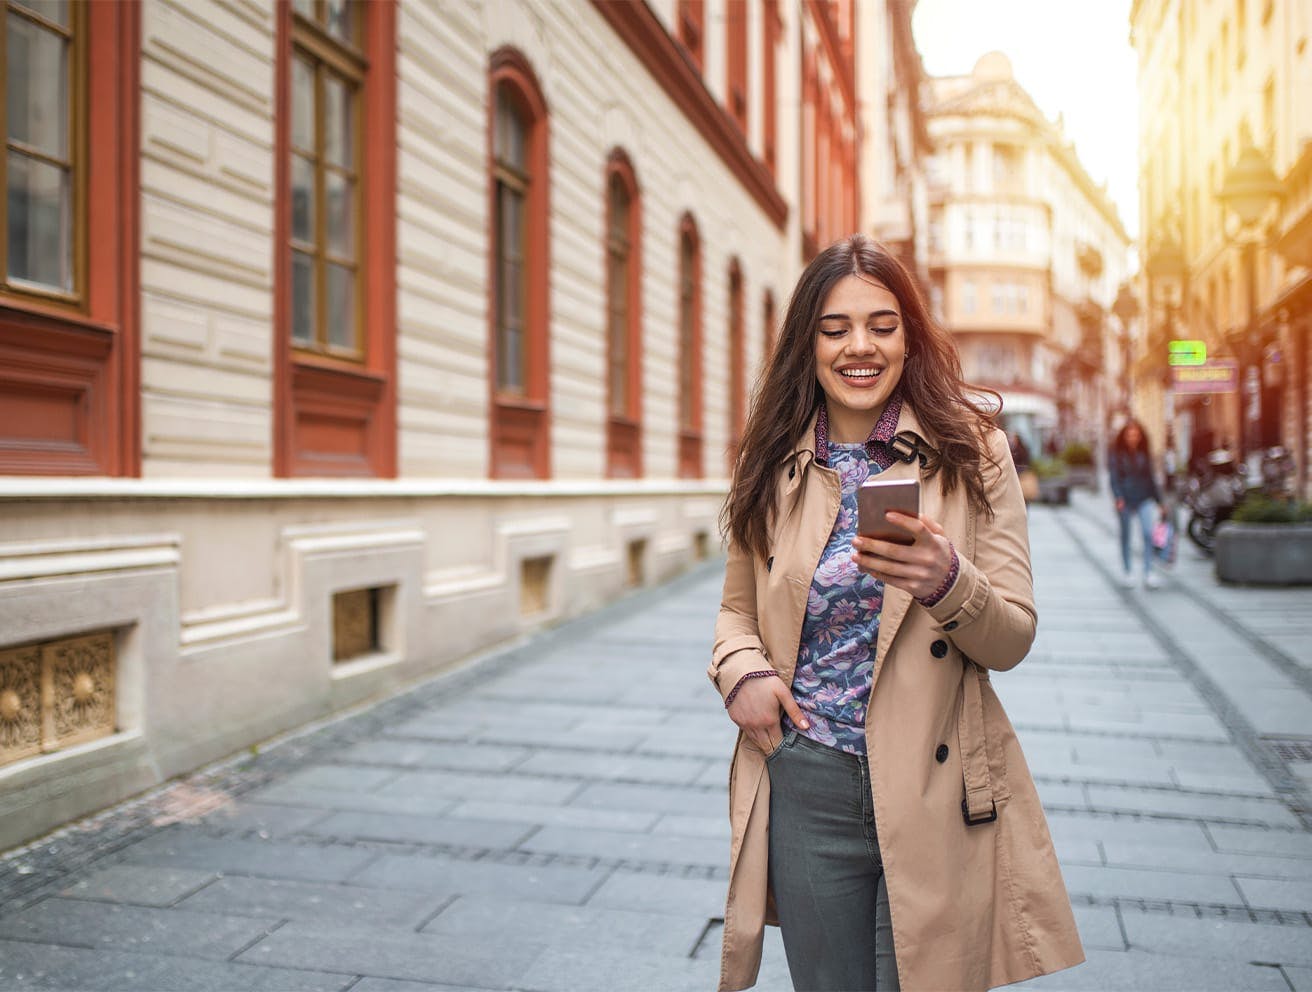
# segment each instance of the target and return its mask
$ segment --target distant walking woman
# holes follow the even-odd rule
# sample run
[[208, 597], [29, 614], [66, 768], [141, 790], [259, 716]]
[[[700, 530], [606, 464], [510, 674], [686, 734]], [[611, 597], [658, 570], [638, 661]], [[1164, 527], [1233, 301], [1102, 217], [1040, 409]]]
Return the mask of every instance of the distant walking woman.
[[1131, 419], [1121, 428], [1112, 444], [1108, 459], [1110, 482], [1119, 521], [1124, 586], [1131, 587], [1135, 585], [1131, 546], [1135, 523], [1142, 537], [1143, 579], [1146, 586], [1156, 589], [1162, 581], [1153, 568], [1154, 552], [1152, 534], [1161, 497], [1153, 472], [1152, 460], [1146, 435], [1138, 420]]
[[[720, 989], [745, 989], [757, 979], [765, 923], [779, 924], [793, 982], [798, 990], [984, 990], [1078, 964], [1084, 957], [1041, 807], [1016, 737], [989, 682], [989, 671], [1011, 669], [1027, 654], [1036, 629], [1025, 507], [1005, 437], [966, 389], [954, 343], [933, 321], [904, 266], [867, 237], [855, 235], [820, 252], [800, 278], [746, 427], [724, 513], [729, 555], [709, 674], [740, 732], [730, 772], [731, 854]], [[920, 480], [920, 516], [888, 514], [915, 536], [910, 546], [856, 536], [856, 488], [876, 472], [882, 478]]]

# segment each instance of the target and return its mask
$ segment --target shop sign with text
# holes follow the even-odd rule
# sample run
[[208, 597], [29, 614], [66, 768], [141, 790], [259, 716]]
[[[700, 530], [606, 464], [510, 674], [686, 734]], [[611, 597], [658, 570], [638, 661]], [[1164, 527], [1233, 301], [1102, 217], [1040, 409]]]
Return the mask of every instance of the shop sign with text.
[[1170, 367], [1172, 391], [1177, 394], [1232, 393], [1237, 391], [1239, 382], [1237, 362], [1226, 359], [1210, 359], [1199, 365], [1182, 366], [1178, 365]]

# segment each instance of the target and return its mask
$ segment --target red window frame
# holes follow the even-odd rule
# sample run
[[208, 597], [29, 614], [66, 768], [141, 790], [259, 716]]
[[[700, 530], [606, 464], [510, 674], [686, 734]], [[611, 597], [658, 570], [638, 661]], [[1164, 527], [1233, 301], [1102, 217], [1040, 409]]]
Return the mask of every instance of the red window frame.
[[360, 5], [366, 68], [361, 94], [363, 123], [360, 195], [362, 207], [361, 256], [364, 322], [362, 363], [293, 349], [291, 333], [291, 196], [290, 157], [292, 34], [292, 8], [286, 0], [277, 4], [274, 234], [277, 256], [275, 267], [274, 418], [274, 474], [279, 477], [324, 476], [394, 477], [396, 473], [396, 34], [397, 10], [395, 0], [376, 0]]
[[702, 71], [704, 63], [704, 0], [678, 0], [676, 11], [676, 35], [679, 41], [685, 48], [698, 71]]
[[749, 97], [748, 50], [748, 9], [746, 0], [726, 0], [726, 80], [725, 103], [730, 115], [743, 133], [747, 134]]
[[140, 8], [138, 4], [90, 2], [76, 10], [86, 33], [84, 82], [77, 97], [85, 102], [84, 158], [86, 255], [74, 263], [85, 275], [75, 302], [66, 304], [28, 294], [0, 293], [0, 475], [140, 475], [141, 463], [139, 303], [139, 246]]
[[746, 351], [744, 309], [744, 280], [739, 259], [735, 257], [730, 260], [728, 272], [728, 307], [729, 366], [728, 469], [731, 474], [736, 459], [744, 428], [746, 399]]
[[679, 416], [678, 474], [680, 478], [703, 478], [703, 408], [701, 242], [697, 224], [691, 214], [685, 214], [680, 221], [677, 283], [679, 303], [679, 375], [680, 391]]
[[[622, 149], [616, 148], [609, 155], [605, 173], [606, 207], [606, 264], [608, 376], [607, 431], [607, 477], [634, 478], [642, 476], [642, 285], [642, 203], [640, 189], [632, 162]], [[615, 357], [609, 354], [614, 345], [611, 315], [617, 308], [617, 302], [610, 297], [613, 290], [610, 268], [613, 263], [609, 243], [612, 226], [612, 190], [616, 183], [623, 187], [628, 200], [627, 249], [624, 259], [626, 298], [623, 302], [625, 346], [625, 385], [624, 410], [619, 410], [612, 390], [611, 367]]]
[[[493, 478], [549, 478], [551, 473], [550, 448], [549, 355], [550, 194], [549, 149], [550, 114], [540, 85], [529, 60], [515, 48], [503, 47], [491, 56], [488, 81], [487, 155], [489, 239], [488, 264], [488, 370], [490, 425], [489, 475]], [[494, 230], [497, 217], [494, 138], [498, 88], [504, 86], [527, 125], [527, 187], [523, 252], [524, 266], [524, 326], [525, 374], [522, 394], [498, 390], [498, 231]]]

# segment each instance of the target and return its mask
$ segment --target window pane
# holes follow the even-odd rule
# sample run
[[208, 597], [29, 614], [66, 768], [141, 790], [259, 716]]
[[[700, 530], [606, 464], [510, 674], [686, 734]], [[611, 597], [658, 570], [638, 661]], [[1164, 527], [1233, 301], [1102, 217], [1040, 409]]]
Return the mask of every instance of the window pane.
[[291, 139], [294, 146], [305, 152], [314, 153], [316, 149], [314, 137], [315, 131], [315, 98], [314, 67], [300, 57], [293, 60], [292, 77], [292, 130]]
[[294, 251], [292, 265], [292, 333], [294, 343], [307, 346], [313, 345], [315, 322], [314, 262], [312, 257], [300, 252]]
[[358, 347], [356, 338], [355, 275], [352, 269], [329, 263], [326, 267], [327, 274], [328, 342], [332, 347], [354, 350]]
[[315, 19], [315, 0], [293, 0], [293, 8], [295, 12], [311, 19]]
[[72, 230], [71, 205], [72, 191], [69, 171], [11, 151], [8, 155], [7, 184], [7, 200], [8, 278], [48, 287], [65, 292], [72, 292]]
[[329, 171], [325, 172], [328, 250], [340, 259], [354, 261], [356, 257], [354, 234], [354, 212], [355, 208], [354, 183], [340, 173]]
[[327, 162], [349, 169], [354, 169], [354, 150], [355, 140], [352, 114], [353, 104], [352, 93], [347, 83], [338, 77], [328, 74], [325, 78], [324, 97], [325, 101], [324, 114], [325, 129], [324, 142], [324, 151]]
[[498, 88], [496, 124], [494, 138], [494, 149], [497, 160], [522, 171], [526, 170], [525, 157], [525, 124], [507, 86], [503, 85]]
[[353, 9], [355, 5], [347, 0], [327, 0], [326, 5], [327, 22], [326, 27], [329, 34], [344, 41], [353, 41]]
[[505, 185], [500, 185], [500, 232], [501, 242], [499, 249], [501, 257], [520, 261], [524, 257], [523, 200], [519, 194]]
[[522, 368], [522, 331], [517, 327], [509, 326], [502, 329], [499, 351], [499, 386], [503, 391], [523, 393]]
[[31, 146], [53, 157], [68, 159], [68, 99], [67, 44], [62, 37], [12, 13], [8, 17], [6, 88], [7, 133], [10, 138]]
[[314, 195], [315, 169], [311, 160], [299, 155], [293, 155], [292, 166], [292, 235], [294, 239], [309, 245], [314, 244], [315, 238], [314, 222], [315, 218]]
[[65, 28], [69, 26], [67, 0], [13, 0], [15, 6], [22, 7], [32, 11], [44, 18]]

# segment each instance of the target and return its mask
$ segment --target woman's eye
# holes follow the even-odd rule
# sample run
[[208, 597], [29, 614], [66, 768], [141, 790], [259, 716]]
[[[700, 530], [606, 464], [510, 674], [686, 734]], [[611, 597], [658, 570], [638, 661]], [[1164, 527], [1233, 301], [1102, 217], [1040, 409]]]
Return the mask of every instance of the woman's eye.
[[896, 323], [891, 325], [882, 325], [873, 327], [872, 330], [878, 334], [886, 334], [894, 332], [897, 330], [898, 326]]
[[820, 333], [828, 337], [838, 337], [847, 332], [845, 328], [820, 327]]

